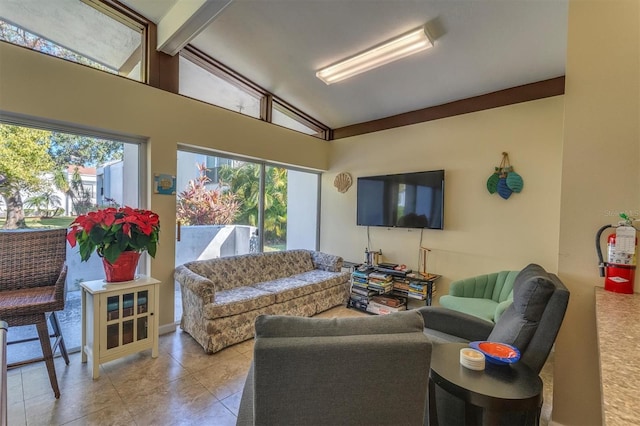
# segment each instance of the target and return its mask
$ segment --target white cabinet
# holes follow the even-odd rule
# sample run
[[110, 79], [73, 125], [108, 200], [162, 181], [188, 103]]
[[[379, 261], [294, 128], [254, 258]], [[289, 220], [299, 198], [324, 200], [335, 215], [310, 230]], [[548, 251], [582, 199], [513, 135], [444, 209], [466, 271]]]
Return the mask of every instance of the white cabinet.
[[159, 319], [158, 308], [158, 290], [160, 281], [149, 277], [142, 276], [132, 281], [116, 283], [107, 283], [103, 280], [84, 282], [80, 284], [82, 293], [82, 363], [90, 359], [92, 366], [92, 375], [94, 379], [99, 377], [99, 364], [148, 349], [152, 349], [152, 358], [158, 357], [158, 323]]

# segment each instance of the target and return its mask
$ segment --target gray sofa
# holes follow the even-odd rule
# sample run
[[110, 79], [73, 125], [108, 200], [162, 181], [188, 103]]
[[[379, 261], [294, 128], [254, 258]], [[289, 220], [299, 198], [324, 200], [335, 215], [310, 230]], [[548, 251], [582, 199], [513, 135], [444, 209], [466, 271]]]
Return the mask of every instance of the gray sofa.
[[349, 318], [308, 318], [273, 316], [259, 316], [255, 322], [256, 338], [254, 348], [253, 362], [247, 377], [238, 413], [237, 425], [323, 426], [333, 425], [426, 425], [428, 382], [432, 344], [423, 333], [423, 319], [417, 311], [406, 311], [386, 315]]
[[188, 333], [209, 353], [214, 353], [226, 347], [254, 337], [254, 321], [259, 315], [270, 314], [290, 315], [307, 317], [345, 303], [348, 295], [349, 272], [341, 272], [343, 261], [341, 257], [310, 250], [291, 250], [279, 252], [260, 253], [188, 262], [176, 268], [174, 276], [181, 288], [183, 312], [181, 320], [181, 328]]

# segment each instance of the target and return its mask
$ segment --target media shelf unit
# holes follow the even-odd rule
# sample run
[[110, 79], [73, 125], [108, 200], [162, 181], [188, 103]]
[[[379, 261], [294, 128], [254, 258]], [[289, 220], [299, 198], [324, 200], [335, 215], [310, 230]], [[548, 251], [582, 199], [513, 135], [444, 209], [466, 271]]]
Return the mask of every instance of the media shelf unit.
[[151, 357], [155, 359], [158, 355], [159, 300], [158, 295], [160, 281], [150, 277], [141, 276], [132, 281], [113, 283], [108, 283], [103, 280], [88, 281], [80, 283], [82, 295], [82, 362], [86, 363], [91, 358], [92, 374], [93, 379], [99, 378], [99, 365], [103, 363], [145, 350], [152, 349]]
[[[384, 314], [400, 310], [409, 309], [409, 300], [415, 300], [424, 301], [426, 306], [431, 306], [435, 289], [435, 282], [441, 275], [430, 274], [426, 276], [417, 273], [409, 274], [387, 275], [391, 277], [389, 284], [370, 283], [369, 275], [373, 273], [377, 277], [387, 272], [383, 270], [372, 266], [368, 272], [360, 271], [358, 267], [352, 269], [350, 291], [347, 307], [375, 314]], [[397, 299], [401, 302], [400, 306], [385, 305], [380, 303], [380, 299], [372, 300], [379, 296]]]

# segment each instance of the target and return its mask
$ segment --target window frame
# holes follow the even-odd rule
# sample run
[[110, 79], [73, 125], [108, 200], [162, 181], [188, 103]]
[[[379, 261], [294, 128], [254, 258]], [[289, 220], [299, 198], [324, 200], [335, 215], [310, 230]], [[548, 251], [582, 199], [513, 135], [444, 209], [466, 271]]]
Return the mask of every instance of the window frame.
[[[272, 109], [277, 107], [278, 111], [309, 128], [316, 130], [316, 134], [310, 136], [329, 141], [332, 136], [332, 130], [327, 126], [298, 109], [282, 99], [263, 88], [241, 74], [223, 64], [192, 45], [189, 44], [178, 54], [207, 71], [251, 95], [261, 100], [261, 107], [260, 120], [265, 121], [278, 126], [285, 127], [272, 122]], [[297, 132], [302, 133], [294, 129], [289, 129]]]
[[261, 254], [264, 250], [264, 197], [266, 177], [266, 167], [286, 168], [288, 170], [310, 173], [318, 175], [317, 194], [316, 223], [315, 250], [319, 250], [320, 244], [321, 210], [322, 171], [293, 166], [286, 164], [272, 162], [252, 157], [230, 154], [230, 153], [187, 144], [178, 143], [177, 150], [208, 156], [213, 156], [238, 161], [255, 163], [260, 166], [260, 187], [258, 221], [258, 231], [259, 238], [258, 247]]
[[[115, 0], [78, 0], [82, 3], [94, 9], [100, 13], [140, 33], [140, 48], [136, 51], [140, 50], [140, 80], [129, 78], [124, 75], [121, 70], [115, 70], [116, 73], [108, 72], [96, 67], [78, 62], [59, 56], [53, 55], [21, 45], [16, 44], [3, 40], [0, 41], [14, 45], [56, 58], [60, 59], [113, 75], [121, 76], [133, 81], [138, 81], [145, 84], [149, 84], [149, 51], [148, 47], [150, 44], [150, 26], [154, 25], [151, 21]], [[50, 43], [68, 50], [68, 48], [58, 45], [45, 36], [34, 34], [36, 36], [45, 40]], [[85, 58], [91, 59], [90, 57], [79, 52], [73, 51], [76, 54]], [[14, 26], [26, 30], [13, 22], [5, 21]]]

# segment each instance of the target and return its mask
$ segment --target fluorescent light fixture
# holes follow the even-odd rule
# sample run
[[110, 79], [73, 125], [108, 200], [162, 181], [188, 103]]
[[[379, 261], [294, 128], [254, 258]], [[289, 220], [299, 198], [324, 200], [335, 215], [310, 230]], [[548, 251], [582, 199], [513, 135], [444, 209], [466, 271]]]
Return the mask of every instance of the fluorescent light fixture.
[[328, 85], [348, 78], [396, 60], [433, 47], [433, 43], [427, 32], [426, 26], [423, 26], [388, 41], [382, 43], [367, 50], [320, 70], [316, 72], [316, 76]]

